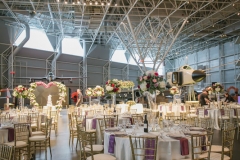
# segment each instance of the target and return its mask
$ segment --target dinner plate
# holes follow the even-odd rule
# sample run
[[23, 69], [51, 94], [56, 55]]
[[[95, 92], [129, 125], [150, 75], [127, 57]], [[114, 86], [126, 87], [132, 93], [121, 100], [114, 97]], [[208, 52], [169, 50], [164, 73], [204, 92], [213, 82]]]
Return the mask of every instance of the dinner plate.
[[189, 127], [190, 131], [201, 131], [206, 130], [200, 127], [190, 127], [190, 129]]
[[174, 133], [171, 133], [167, 135], [168, 137], [175, 138], [181, 138], [182, 136], [182, 135]]
[[108, 128], [104, 130], [106, 131], [119, 131], [120, 129], [115, 127], [113, 128]]

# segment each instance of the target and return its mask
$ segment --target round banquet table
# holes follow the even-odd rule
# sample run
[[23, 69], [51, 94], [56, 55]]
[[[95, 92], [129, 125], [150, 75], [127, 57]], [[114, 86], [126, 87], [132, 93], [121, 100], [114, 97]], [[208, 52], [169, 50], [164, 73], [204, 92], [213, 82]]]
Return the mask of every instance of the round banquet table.
[[[158, 139], [157, 152], [157, 160], [167, 160], [180, 159], [189, 158], [191, 154], [191, 142], [190, 138], [188, 139], [189, 147], [189, 155], [185, 156], [182, 156], [180, 152], [180, 144], [179, 140], [173, 139], [169, 137], [165, 137], [164, 139], [160, 138]], [[128, 136], [122, 137], [117, 137], [116, 135], [115, 140], [114, 155], [117, 159], [118, 160], [132, 160], [131, 149], [129, 138]], [[105, 154], [109, 154], [108, 151], [109, 144], [109, 140], [111, 133], [112, 132], [106, 132], [105, 130], [104, 137], [104, 152]], [[140, 128], [136, 130], [137, 135], [152, 134], [156, 135], [160, 134], [158, 132], [154, 132], [144, 133], [143, 131], [143, 127], [138, 127]], [[132, 132], [132, 129], [126, 129], [127, 134]]]

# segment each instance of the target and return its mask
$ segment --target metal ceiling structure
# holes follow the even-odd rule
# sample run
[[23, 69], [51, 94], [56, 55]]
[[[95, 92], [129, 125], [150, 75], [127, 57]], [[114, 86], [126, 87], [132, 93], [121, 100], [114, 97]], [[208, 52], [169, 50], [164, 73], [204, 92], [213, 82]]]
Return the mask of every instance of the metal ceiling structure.
[[239, 0], [107, 0], [100, 1], [80, 0], [1, 0], [0, 7], [0, 17], [9, 17], [11, 20], [6, 21], [8, 25], [24, 27], [21, 21], [27, 22], [32, 27], [44, 29], [48, 36], [54, 36], [63, 37], [67, 36], [74, 37], [78, 37], [90, 45], [86, 54], [88, 55], [95, 44], [110, 46], [111, 50], [124, 49], [131, 55], [143, 71], [146, 63], [153, 63], [156, 71], [165, 58], [170, 59], [176, 58], [217, 44], [224, 41], [229, 41], [239, 35], [240, 25], [240, 4]]

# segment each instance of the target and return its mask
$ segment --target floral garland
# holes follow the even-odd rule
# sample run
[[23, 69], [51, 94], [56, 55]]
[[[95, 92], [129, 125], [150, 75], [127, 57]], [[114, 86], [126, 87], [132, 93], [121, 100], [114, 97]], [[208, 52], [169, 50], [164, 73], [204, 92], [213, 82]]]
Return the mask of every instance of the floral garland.
[[170, 94], [176, 95], [174, 94], [179, 94], [179, 90], [176, 86], [172, 86], [174, 87], [170, 88]]
[[145, 74], [137, 79], [138, 83], [138, 87], [142, 93], [143, 92], [148, 91], [152, 94], [158, 90], [158, 91], [162, 91], [165, 90], [165, 82], [163, 76], [159, 76], [157, 72], [153, 71], [147, 71]]
[[37, 86], [44, 86], [45, 88], [49, 88], [54, 85], [58, 87], [59, 94], [59, 98], [56, 103], [56, 109], [58, 109], [62, 108], [62, 102], [65, 102], [65, 98], [67, 94], [66, 93], [66, 86], [63, 84], [59, 82], [54, 81], [47, 84], [44, 84], [46, 83], [39, 81], [41, 82], [35, 82], [30, 84], [30, 88], [28, 90], [29, 92], [28, 97], [30, 100], [30, 104], [34, 105], [35, 106], [39, 106], [39, 105], [36, 100], [36, 96], [35, 96], [34, 92]]
[[90, 97], [94, 95], [94, 92], [92, 88], [87, 88], [85, 91], [86, 96]]
[[98, 97], [103, 96], [104, 96], [104, 88], [100, 87], [102, 86], [97, 85], [93, 90], [93, 95]]
[[219, 92], [219, 93], [224, 91], [224, 87], [219, 83], [215, 83], [213, 86], [213, 92], [216, 93], [214, 92]]
[[114, 79], [112, 80], [108, 80], [106, 83], [105, 87], [108, 94], [115, 94], [120, 92], [121, 90], [121, 84], [119, 80], [118, 79]]
[[28, 96], [28, 89], [25, 87], [21, 85], [18, 85], [18, 86], [14, 88], [12, 95], [15, 97], [22, 98], [20, 97], [24, 98], [27, 98]]
[[124, 89], [128, 89], [134, 87], [135, 85], [133, 81], [120, 81], [121, 85], [121, 88]]

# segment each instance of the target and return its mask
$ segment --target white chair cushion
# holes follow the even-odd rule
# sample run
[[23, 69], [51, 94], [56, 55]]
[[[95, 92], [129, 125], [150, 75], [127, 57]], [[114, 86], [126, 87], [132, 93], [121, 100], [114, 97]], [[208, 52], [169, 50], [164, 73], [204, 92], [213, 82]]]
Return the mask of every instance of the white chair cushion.
[[96, 132], [96, 130], [92, 129], [94, 130], [86, 130], [86, 132]]
[[37, 136], [33, 136], [29, 138], [29, 141], [42, 141], [46, 140], [46, 139], [45, 135], [35, 135]]
[[195, 114], [188, 114], [187, 117], [189, 117], [194, 118], [198, 116]]
[[[94, 159], [99, 160], [116, 160], [116, 158], [110, 155], [106, 154], [96, 154], [95, 156], [94, 154]], [[88, 156], [86, 160], [92, 160], [91, 156], [89, 158]]]
[[41, 131], [37, 131], [30, 133], [33, 135], [31, 136], [40, 135], [45, 135], [45, 133]]
[[[103, 150], [104, 146], [102, 145], [92, 145], [93, 149], [93, 151], [97, 151], [98, 152]], [[86, 151], [91, 151], [90, 145], [87, 145], [85, 148]]]
[[[24, 147], [28, 145], [26, 142], [22, 141], [17, 141], [16, 144], [16, 148], [19, 148]], [[7, 143], [3, 143], [9, 146], [14, 146], [14, 142], [11, 142]]]
[[[211, 152], [222, 152], [222, 146], [218, 145], [212, 145], [211, 148]], [[229, 151], [229, 149], [225, 147], [224, 150], [225, 152]]]
[[[210, 160], [221, 160], [221, 154], [219, 153], [211, 153], [210, 156]], [[230, 157], [225, 155], [224, 155], [223, 159], [226, 160], [230, 160]]]
[[221, 116], [223, 117], [219, 117], [219, 119], [225, 119], [223, 120], [229, 119], [231, 119], [227, 116]]
[[31, 127], [37, 127], [37, 125], [38, 124], [35, 123], [31, 124]]

